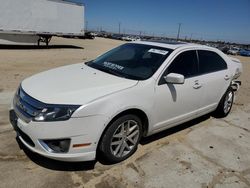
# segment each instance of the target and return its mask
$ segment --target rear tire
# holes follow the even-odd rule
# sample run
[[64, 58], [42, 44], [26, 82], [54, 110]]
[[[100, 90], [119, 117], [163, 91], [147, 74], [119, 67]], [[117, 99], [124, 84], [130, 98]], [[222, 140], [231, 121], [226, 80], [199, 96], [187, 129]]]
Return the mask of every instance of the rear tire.
[[138, 144], [142, 134], [142, 125], [141, 121], [137, 116], [130, 114], [129, 115], [125, 115], [120, 117], [113, 122], [107, 129], [102, 137], [101, 142], [100, 140], [99, 150], [104, 158], [104, 160], [113, 163], [121, 162], [131, 156], [137, 149]]
[[219, 103], [217, 108], [214, 113], [215, 117], [222, 118], [227, 116], [230, 112], [233, 104], [234, 98], [234, 89], [233, 91], [232, 87], [229, 87], [225, 94], [223, 96]]

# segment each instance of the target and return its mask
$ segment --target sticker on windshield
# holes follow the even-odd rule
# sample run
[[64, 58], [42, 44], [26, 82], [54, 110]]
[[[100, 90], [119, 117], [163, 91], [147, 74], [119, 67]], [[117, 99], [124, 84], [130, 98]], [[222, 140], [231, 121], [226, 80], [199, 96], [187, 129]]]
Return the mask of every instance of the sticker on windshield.
[[104, 66], [114, 70], [123, 70], [124, 68], [125, 67], [109, 62], [104, 62], [103, 64]]
[[168, 51], [164, 50], [154, 49], [153, 48], [148, 51], [148, 52], [152, 53], [156, 53], [159, 54], [164, 55], [168, 54]]

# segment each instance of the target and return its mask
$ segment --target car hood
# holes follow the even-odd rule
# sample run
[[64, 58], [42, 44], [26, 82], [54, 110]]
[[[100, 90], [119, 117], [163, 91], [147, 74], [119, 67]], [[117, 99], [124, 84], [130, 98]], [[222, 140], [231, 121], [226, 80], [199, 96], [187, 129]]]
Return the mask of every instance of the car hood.
[[86, 65], [82, 63], [62, 67], [54, 69], [44, 72], [38, 74], [24, 80], [21, 85], [23, 89], [27, 94], [36, 99], [42, 102], [49, 104], [69, 104], [82, 105], [90, 102], [106, 95], [135, 86], [139, 81], [131, 80], [119, 77], [97, 70]]

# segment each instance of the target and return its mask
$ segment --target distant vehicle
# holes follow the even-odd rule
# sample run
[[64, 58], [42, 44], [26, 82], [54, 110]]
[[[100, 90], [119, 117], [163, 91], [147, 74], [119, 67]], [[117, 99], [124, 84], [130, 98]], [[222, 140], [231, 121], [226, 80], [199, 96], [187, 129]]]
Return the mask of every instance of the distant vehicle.
[[109, 34], [107, 32], [103, 31], [99, 32], [97, 34], [98, 37], [102, 37], [107, 38], [107, 37]]
[[122, 40], [127, 41], [132, 41], [132, 38], [129, 36], [124, 36], [123, 35]]
[[227, 52], [227, 54], [234, 55], [238, 55], [240, 50], [238, 47], [234, 47], [230, 48]]
[[95, 34], [94, 34], [91, 32], [86, 32], [84, 36], [84, 39], [94, 39], [95, 38]]
[[83, 27], [84, 29], [84, 5], [80, 3], [74, 3], [69, 0], [11, 0], [1, 0], [0, 13], [0, 43], [5, 44], [16, 44], [20, 43], [27, 44], [36, 44], [40, 45], [43, 41], [47, 46], [53, 36], [61, 36], [69, 38], [82, 37], [84, 34]]
[[131, 37], [131, 41], [141, 41], [140, 37], [136, 37], [138, 36], [134, 37]]
[[93, 32], [90, 33], [95, 37], [99, 36], [98, 35], [97, 33]]
[[239, 54], [242, 56], [250, 56], [250, 50], [242, 49], [244, 50], [240, 50]]
[[235, 80], [241, 75], [242, 65], [237, 59], [229, 57], [217, 49], [195, 44], [148, 42], [130, 42], [122, 45], [89, 62], [65, 66], [40, 73], [22, 81], [14, 96], [12, 108], [10, 112], [10, 120], [21, 142], [30, 150], [44, 156], [54, 159], [65, 161], [86, 161], [95, 159], [98, 151], [104, 158], [112, 162], [119, 162], [125, 160], [135, 152], [141, 138], [145, 137], [214, 111], [218, 117], [224, 117], [228, 115], [232, 107], [234, 99], [234, 92], [239, 89], [240, 82]]
[[227, 45], [219, 46], [215, 44], [213, 44], [215, 45], [211, 47], [215, 47], [220, 50], [224, 53], [227, 54], [229, 49], [229, 47]]
[[113, 34], [112, 37], [112, 39], [121, 40], [122, 40], [123, 36], [124, 35], [118, 34]]
[[141, 40], [140, 37], [128, 36], [124, 36], [123, 35], [122, 40], [127, 41], [140, 41]]

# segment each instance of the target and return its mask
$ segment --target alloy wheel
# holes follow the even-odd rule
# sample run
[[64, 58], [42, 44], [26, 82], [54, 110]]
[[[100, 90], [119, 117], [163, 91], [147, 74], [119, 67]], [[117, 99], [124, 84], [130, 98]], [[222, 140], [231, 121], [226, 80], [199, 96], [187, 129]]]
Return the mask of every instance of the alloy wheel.
[[114, 133], [112, 137], [110, 147], [112, 154], [116, 157], [120, 158], [125, 156], [129, 154], [137, 144], [139, 137], [139, 126], [137, 122], [133, 120], [128, 120], [120, 124]]
[[229, 92], [228, 92], [225, 98], [224, 105], [224, 113], [227, 114], [230, 110], [232, 106], [233, 102], [233, 92], [231, 91]]

